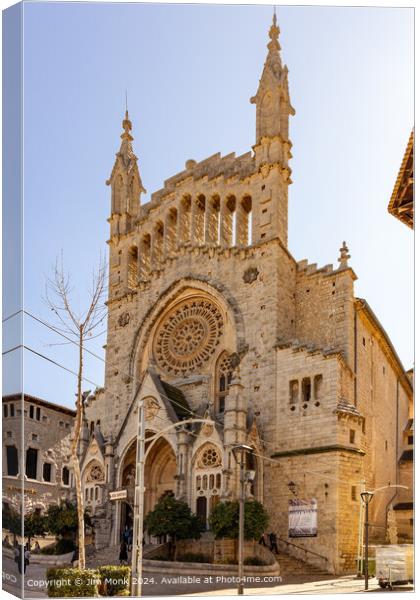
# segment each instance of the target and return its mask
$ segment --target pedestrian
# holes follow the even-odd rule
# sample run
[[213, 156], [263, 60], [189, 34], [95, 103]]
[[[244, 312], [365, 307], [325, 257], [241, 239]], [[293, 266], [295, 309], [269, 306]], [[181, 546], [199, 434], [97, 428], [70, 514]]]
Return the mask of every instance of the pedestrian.
[[73, 568], [77, 568], [78, 564], [78, 557], [79, 551], [77, 546], [76, 546], [73, 551], [73, 553], [71, 559], [71, 563]]
[[125, 541], [124, 540], [121, 542], [119, 556], [120, 565], [124, 565], [123, 564], [127, 565], [128, 563], [128, 558], [127, 545]]
[[30, 546], [29, 541], [25, 548], [24, 553], [24, 575], [26, 572], [26, 568], [29, 566], [30, 562]]
[[129, 535], [129, 529], [128, 525], [125, 525], [122, 538], [124, 542], [128, 545]]
[[259, 544], [264, 546], [265, 547], [267, 546], [265, 537], [265, 533], [262, 533], [262, 534], [259, 540]]
[[132, 549], [133, 535], [133, 527], [131, 527], [128, 529], [128, 533], [127, 546], [129, 551], [133, 550]]
[[272, 531], [269, 535], [270, 547], [271, 552], [276, 552], [274, 553], [279, 554], [277, 542], [277, 535], [273, 532]]

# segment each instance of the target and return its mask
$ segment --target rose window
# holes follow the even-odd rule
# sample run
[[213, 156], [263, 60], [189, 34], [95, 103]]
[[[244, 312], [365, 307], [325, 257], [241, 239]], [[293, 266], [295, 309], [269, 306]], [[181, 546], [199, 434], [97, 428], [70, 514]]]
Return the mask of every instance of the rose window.
[[203, 453], [201, 457], [201, 463], [203, 467], [212, 467], [217, 466], [220, 462], [220, 457], [218, 452], [215, 448], [211, 447], [211, 448], [206, 449]]
[[195, 371], [206, 364], [215, 351], [223, 332], [223, 318], [217, 306], [208, 300], [190, 300], [182, 303], [164, 319], [158, 328], [155, 339], [154, 352], [158, 365], [167, 372], [177, 375], [184, 375]]
[[100, 481], [104, 480], [104, 473], [100, 465], [95, 465], [93, 466], [92, 466], [89, 473], [87, 477], [87, 481], [91, 482], [94, 481]]

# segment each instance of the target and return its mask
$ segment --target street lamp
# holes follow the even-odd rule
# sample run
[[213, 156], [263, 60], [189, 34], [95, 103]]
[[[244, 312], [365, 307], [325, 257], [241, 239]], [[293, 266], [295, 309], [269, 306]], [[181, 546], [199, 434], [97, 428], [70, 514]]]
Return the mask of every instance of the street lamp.
[[244, 539], [244, 517], [245, 495], [245, 485], [247, 481], [252, 481], [255, 476], [255, 471], [248, 470], [245, 475], [245, 461], [247, 452], [252, 452], [252, 448], [244, 444], [233, 446], [232, 450], [235, 460], [240, 466], [240, 486], [239, 509], [239, 529], [238, 552], [238, 595], [243, 595], [244, 591], [243, 561]]
[[364, 491], [360, 494], [365, 506], [365, 546], [364, 565], [365, 587], [365, 591], [367, 591], [369, 586], [368, 580], [369, 576], [368, 559], [369, 545], [369, 541], [368, 537], [369, 533], [369, 504], [372, 499], [374, 495], [374, 492]]

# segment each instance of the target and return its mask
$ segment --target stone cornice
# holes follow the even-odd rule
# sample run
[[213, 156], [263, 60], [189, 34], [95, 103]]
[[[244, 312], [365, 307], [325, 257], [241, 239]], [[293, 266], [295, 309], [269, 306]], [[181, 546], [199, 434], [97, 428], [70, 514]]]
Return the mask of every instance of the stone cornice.
[[307, 455], [324, 453], [337, 452], [345, 452], [362, 456], [366, 455], [364, 451], [358, 448], [337, 444], [333, 445], [322, 446], [311, 448], [303, 448], [295, 450], [282, 451], [271, 454], [271, 458], [282, 458], [286, 457]]

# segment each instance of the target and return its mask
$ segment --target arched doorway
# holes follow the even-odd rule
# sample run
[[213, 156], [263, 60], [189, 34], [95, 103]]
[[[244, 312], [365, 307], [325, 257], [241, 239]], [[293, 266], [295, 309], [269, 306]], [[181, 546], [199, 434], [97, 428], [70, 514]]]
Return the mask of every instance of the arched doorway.
[[[145, 482], [144, 515], [151, 511], [162, 496], [168, 493], [174, 494], [176, 490], [176, 459], [174, 451], [168, 441], [162, 437], [155, 442], [147, 458], [145, 466]], [[124, 456], [120, 472], [120, 488], [128, 490], [126, 501], [120, 501], [119, 517], [117, 515], [117, 524], [119, 518], [119, 527], [120, 537], [126, 526], [132, 527], [133, 521], [136, 463], [136, 440], [132, 441]], [[148, 447], [147, 438], [156, 433], [152, 431], [146, 431], [146, 451]]]

